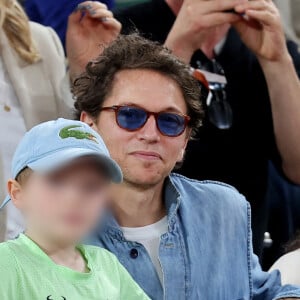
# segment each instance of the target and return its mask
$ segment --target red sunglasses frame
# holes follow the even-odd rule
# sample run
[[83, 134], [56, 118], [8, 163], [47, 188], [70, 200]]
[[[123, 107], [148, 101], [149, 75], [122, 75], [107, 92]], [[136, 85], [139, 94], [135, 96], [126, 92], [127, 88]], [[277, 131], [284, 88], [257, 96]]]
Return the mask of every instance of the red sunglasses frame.
[[[160, 112], [151, 112], [141, 107], [133, 105], [113, 105], [115, 106], [107, 107], [103, 107], [99, 110], [102, 111], [106, 111], [111, 110], [115, 112], [115, 119], [118, 126], [123, 129], [127, 131], [132, 132], [137, 131], [144, 127], [151, 115], [152, 117], [152, 114], [155, 118], [157, 128], [159, 131], [163, 136], [172, 137], [177, 137], [183, 134], [189, 123], [191, 119], [189, 116], [183, 114], [177, 113], [168, 112], [164, 111]], [[147, 116], [146, 122], [141, 126], [133, 130], [132, 130], [125, 128], [119, 124], [118, 119], [118, 113], [120, 109], [126, 107], [137, 108], [146, 112]], [[179, 134], [175, 135], [167, 135], [163, 133], [160, 129], [158, 125], [158, 116], [164, 113], [168, 113], [176, 115], [178, 115], [184, 118], [184, 125], [183, 129]]]

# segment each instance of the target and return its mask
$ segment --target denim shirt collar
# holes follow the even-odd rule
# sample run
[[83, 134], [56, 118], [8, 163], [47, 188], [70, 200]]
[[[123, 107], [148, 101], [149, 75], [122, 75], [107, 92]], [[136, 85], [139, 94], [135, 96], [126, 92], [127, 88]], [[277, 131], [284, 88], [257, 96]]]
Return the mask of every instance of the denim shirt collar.
[[179, 191], [176, 187], [172, 179], [172, 175], [165, 179], [164, 192], [163, 200], [165, 203], [166, 208], [168, 217], [169, 231], [172, 231], [176, 222], [177, 216], [178, 211], [181, 203], [181, 196]]
[[[169, 231], [172, 231], [176, 222], [177, 214], [178, 210], [180, 206], [181, 200], [180, 194], [178, 190], [175, 186], [172, 179], [172, 174], [165, 179], [164, 188], [164, 193], [163, 200], [165, 204], [167, 212], [168, 220]], [[117, 221], [113, 215], [111, 211], [106, 214], [105, 220], [103, 225], [101, 226], [104, 232], [108, 233], [111, 236], [121, 240], [125, 241], [125, 238], [121, 229]]]

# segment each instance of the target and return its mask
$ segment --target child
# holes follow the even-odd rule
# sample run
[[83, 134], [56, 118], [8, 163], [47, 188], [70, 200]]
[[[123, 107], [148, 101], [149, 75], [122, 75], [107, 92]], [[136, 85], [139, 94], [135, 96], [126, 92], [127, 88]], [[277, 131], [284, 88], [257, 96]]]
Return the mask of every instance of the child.
[[149, 299], [134, 281], [114, 256], [105, 250], [96, 247], [77, 244], [96, 224], [108, 201], [110, 180], [117, 183], [122, 181], [122, 174], [119, 167], [110, 157], [107, 149], [100, 136], [87, 125], [82, 122], [60, 119], [40, 124], [27, 133], [19, 145], [15, 153], [12, 166], [13, 178], [8, 183], [9, 195], [3, 205], [12, 200], [15, 206], [20, 209], [26, 219], [26, 231], [15, 240], [0, 244], [0, 300], [9, 300], [120, 300]]

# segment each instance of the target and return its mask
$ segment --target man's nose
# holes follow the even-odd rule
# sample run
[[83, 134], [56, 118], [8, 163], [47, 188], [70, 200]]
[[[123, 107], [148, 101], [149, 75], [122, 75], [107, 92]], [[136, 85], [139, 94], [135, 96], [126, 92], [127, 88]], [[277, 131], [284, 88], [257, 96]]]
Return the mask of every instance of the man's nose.
[[153, 143], [158, 142], [160, 139], [160, 133], [157, 127], [156, 121], [154, 115], [150, 116], [145, 125], [138, 131], [138, 135], [139, 139], [144, 140], [148, 142]]

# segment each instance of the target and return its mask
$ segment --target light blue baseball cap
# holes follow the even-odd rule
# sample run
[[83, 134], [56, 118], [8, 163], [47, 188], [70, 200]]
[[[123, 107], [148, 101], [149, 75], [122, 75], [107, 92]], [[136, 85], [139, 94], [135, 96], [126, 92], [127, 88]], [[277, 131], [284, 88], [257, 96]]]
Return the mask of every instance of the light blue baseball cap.
[[[85, 123], [78, 121], [69, 120], [60, 118], [60, 119], [39, 124], [27, 132], [19, 144], [15, 152], [12, 163], [12, 176], [15, 180], [22, 170], [28, 167], [34, 171], [41, 173], [47, 173], [59, 169], [77, 158], [87, 156], [93, 156], [98, 159], [100, 164], [105, 170], [112, 181], [118, 183], [122, 183], [122, 171], [116, 162], [111, 158], [108, 150], [103, 140], [98, 133]], [[11, 199], [8, 195], [0, 207], [3, 208]]]

